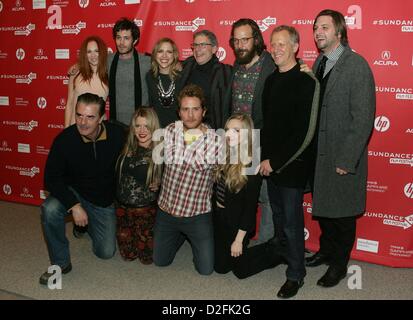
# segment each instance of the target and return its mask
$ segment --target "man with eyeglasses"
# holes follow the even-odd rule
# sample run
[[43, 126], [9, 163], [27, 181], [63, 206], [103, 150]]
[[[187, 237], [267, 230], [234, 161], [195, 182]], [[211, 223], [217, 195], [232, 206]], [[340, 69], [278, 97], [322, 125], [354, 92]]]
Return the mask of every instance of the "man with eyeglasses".
[[[235, 22], [232, 27], [231, 34], [230, 45], [234, 52], [236, 60], [234, 66], [234, 71], [231, 83], [231, 89], [226, 98], [226, 105], [230, 114], [237, 112], [246, 113], [252, 116], [255, 129], [262, 129], [263, 125], [262, 104], [262, 95], [265, 81], [269, 75], [273, 73], [275, 69], [275, 65], [270, 54], [266, 49], [262, 34], [257, 24], [253, 19], [243, 18]], [[263, 179], [259, 201], [261, 209], [261, 220], [259, 229], [258, 242], [262, 244], [274, 236], [274, 228], [272, 218], [272, 212], [268, 197], [267, 186], [267, 180]]]
[[205, 122], [210, 125], [213, 129], [223, 128], [228, 114], [224, 113], [224, 100], [226, 92], [230, 89], [230, 81], [232, 74], [232, 66], [221, 63], [217, 57], [218, 45], [217, 39], [214, 33], [208, 30], [201, 30], [193, 34], [193, 42], [191, 46], [194, 55], [190, 57], [183, 63], [183, 69], [179, 85], [180, 89], [189, 84], [195, 84], [202, 88], [206, 99], [206, 115]]

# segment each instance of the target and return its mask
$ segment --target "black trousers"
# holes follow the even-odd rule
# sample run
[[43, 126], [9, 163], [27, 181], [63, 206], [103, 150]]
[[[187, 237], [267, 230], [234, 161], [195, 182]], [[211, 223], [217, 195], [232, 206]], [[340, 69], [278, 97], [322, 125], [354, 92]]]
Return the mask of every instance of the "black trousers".
[[303, 196], [303, 188], [292, 188], [279, 186], [268, 180], [267, 184], [268, 190], [268, 194], [273, 212], [273, 219], [275, 226], [275, 232], [276, 236], [279, 240], [279, 253], [284, 257], [288, 264], [286, 275], [287, 279], [294, 281], [302, 281], [306, 274], [304, 259], [305, 246], [304, 231]]
[[330, 257], [330, 266], [342, 269], [346, 269], [349, 261], [352, 248], [355, 240], [356, 230], [356, 216], [351, 217], [337, 218], [331, 218], [317, 217], [321, 230], [320, 241], [320, 247], [319, 252]]
[[240, 256], [235, 258], [231, 256], [231, 246], [239, 229], [236, 229], [228, 223], [225, 217], [224, 209], [218, 209], [220, 208], [214, 210], [213, 218], [214, 226], [214, 251], [215, 255], [214, 268], [215, 272], [223, 274], [232, 271], [237, 278], [243, 279], [256, 274], [264, 270], [272, 268], [282, 263], [283, 259], [281, 255], [278, 254], [276, 247], [267, 243], [262, 244], [248, 248], [249, 239], [247, 235], [244, 239], [243, 244], [243, 254]]

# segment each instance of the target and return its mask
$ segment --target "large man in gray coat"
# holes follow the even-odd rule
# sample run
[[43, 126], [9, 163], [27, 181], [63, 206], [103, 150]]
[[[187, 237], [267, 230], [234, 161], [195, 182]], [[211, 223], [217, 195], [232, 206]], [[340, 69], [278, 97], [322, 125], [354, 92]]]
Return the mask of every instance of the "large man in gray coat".
[[373, 76], [367, 62], [358, 54], [353, 52], [348, 45], [346, 26], [344, 18], [341, 13], [331, 10], [323, 10], [316, 17], [313, 30], [314, 38], [318, 48], [321, 52], [313, 67], [321, 83], [320, 102], [320, 113], [317, 144], [317, 154], [313, 190], [313, 216], [317, 217], [321, 228], [320, 245], [319, 251], [305, 262], [307, 266], [317, 266], [324, 263], [329, 264], [329, 268], [322, 278], [318, 280], [317, 284], [324, 287], [331, 287], [336, 285], [347, 275], [347, 266], [355, 239], [356, 229], [356, 218], [364, 212], [366, 200], [367, 162], [367, 146], [373, 125], [375, 110], [375, 86]]

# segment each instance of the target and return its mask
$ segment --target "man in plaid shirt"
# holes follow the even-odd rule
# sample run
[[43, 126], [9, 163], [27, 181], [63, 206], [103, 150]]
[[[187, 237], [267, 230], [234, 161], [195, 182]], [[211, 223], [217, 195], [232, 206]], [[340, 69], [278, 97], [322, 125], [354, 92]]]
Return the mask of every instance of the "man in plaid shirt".
[[222, 146], [220, 137], [202, 122], [206, 112], [204, 95], [201, 88], [195, 85], [188, 85], [182, 89], [178, 98], [179, 106], [178, 112], [181, 120], [171, 124], [165, 128], [164, 153], [165, 164], [160, 195], [158, 201], [159, 209], [157, 213], [154, 234], [154, 263], [158, 266], [166, 266], [171, 264], [178, 250], [187, 237], [192, 247], [196, 270], [203, 275], [207, 275], [213, 273], [214, 259], [214, 247], [211, 200], [212, 190], [214, 179], [214, 171]]

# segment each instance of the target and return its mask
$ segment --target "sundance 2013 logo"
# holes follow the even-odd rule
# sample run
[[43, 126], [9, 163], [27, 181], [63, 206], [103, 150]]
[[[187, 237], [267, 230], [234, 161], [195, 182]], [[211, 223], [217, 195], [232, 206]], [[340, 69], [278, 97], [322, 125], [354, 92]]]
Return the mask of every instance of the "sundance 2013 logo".
[[4, 27], [0, 27], [0, 31], [6, 32], [11, 31], [15, 33], [13, 34], [19, 36], [22, 35], [26, 36], [30, 35], [33, 30], [35, 30], [35, 24], [29, 23], [28, 25], [24, 26], [18, 26]]
[[31, 84], [34, 79], [37, 79], [37, 74], [32, 72], [27, 75], [18, 75], [12, 74], [14, 75], [8, 74], [2, 74], [0, 75], [0, 79], [15, 79], [16, 81], [16, 83], [23, 84]]
[[34, 120], [32, 120], [28, 122], [20, 121], [15, 121], [5, 120], [2, 122], [3, 126], [6, 125], [13, 126], [17, 126], [18, 130], [28, 131], [30, 132], [36, 127], [38, 127], [38, 122]]
[[378, 26], [383, 26], [387, 27], [394, 26], [400, 27], [402, 32], [413, 32], [413, 20], [395, 19], [377, 19], [373, 20], [373, 25]]
[[413, 214], [412, 214], [406, 217], [400, 217], [400, 220], [385, 219], [383, 220], [383, 224], [388, 225], [397, 226], [395, 227], [400, 227], [406, 230], [407, 229], [413, 226]]
[[278, 18], [268, 16], [268, 17], [265, 18], [261, 20], [256, 20], [257, 23], [262, 33], [269, 29], [271, 25], [276, 25], [277, 19]]
[[396, 95], [394, 96], [396, 100], [413, 100], [413, 88], [408, 88], [392, 87], [376, 86], [376, 93], [391, 93]]
[[365, 212], [363, 216], [364, 217], [366, 217], [376, 219], [381, 219], [384, 225], [392, 226], [397, 227], [403, 228], [405, 230], [412, 227], [413, 225], [413, 214], [412, 214], [408, 216], [402, 216], [397, 214], [377, 212]]
[[24, 176], [28, 176], [32, 178], [36, 175], [40, 173], [40, 169], [39, 168], [34, 166], [30, 168], [19, 167], [7, 165], [4, 167], [8, 170], [19, 171], [19, 175]]
[[78, 34], [82, 31], [81, 30], [86, 28], [86, 22], [79, 21], [79, 22], [74, 25], [63, 25], [62, 28], [62, 34]]
[[29, 23], [27, 26], [23, 27], [22, 26], [20, 30], [17, 30], [13, 33], [16, 35], [22, 35], [26, 36], [30, 35], [33, 30], [35, 30], [35, 24]]
[[193, 20], [185, 20], [165, 21], [156, 21], [154, 22], [154, 26], [161, 27], [171, 26], [175, 27], [175, 31], [189, 31], [193, 32], [197, 31], [200, 26], [205, 26], [206, 22], [205, 18], [202, 18], [198, 17]]

